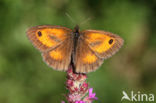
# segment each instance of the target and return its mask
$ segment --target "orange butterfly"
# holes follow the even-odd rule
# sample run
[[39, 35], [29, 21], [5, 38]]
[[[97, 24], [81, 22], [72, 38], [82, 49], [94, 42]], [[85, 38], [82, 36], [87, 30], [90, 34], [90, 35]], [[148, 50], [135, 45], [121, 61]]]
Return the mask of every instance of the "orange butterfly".
[[103, 63], [103, 60], [111, 56], [116, 53], [123, 44], [123, 39], [120, 37], [116, 35], [109, 32], [102, 31], [98, 30], [88, 30], [80, 31], [78, 26], [75, 27], [74, 30], [69, 29], [65, 27], [57, 26], [51, 26], [45, 25], [43, 26], [38, 26], [28, 29], [27, 34], [28, 37], [35, 47], [41, 51], [44, 61], [55, 70], [67, 71], [71, 64], [74, 68], [75, 72], [80, 73], [85, 73], [89, 72], [94, 71]]

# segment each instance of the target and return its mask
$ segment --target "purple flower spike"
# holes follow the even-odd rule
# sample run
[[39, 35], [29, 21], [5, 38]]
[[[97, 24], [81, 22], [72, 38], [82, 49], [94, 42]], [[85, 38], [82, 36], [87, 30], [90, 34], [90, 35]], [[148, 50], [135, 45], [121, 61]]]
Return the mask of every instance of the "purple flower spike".
[[90, 88], [89, 91], [89, 99], [92, 99], [97, 100], [99, 98], [95, 97], [96, 93], [91, 93], [93, 92], [93, 88]]

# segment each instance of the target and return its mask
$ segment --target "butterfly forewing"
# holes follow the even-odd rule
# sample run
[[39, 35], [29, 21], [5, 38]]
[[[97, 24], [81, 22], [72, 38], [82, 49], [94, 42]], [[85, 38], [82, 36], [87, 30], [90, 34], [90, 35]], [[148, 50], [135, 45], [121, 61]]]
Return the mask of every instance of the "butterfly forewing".
[[49, 49], [50, 48], [54, 48], [59, 45], [66, 39], [70, 37], [71, 33], [72, 30], [69, 29], [64, 27], [56, 26], [50, 26], [47, 25], [43, 26], [39, 26], [33, 27], [27, 30], [27, 36], [34, 46], [41, 51], [45, 51]]
[[123, 42], [124, 42], [122, 38], [116, 35], [109, 32], [102, 31], [96, 30], [87, 30], [82, 32], [84, 40], [85, 40], [90, 48], [97, 56], [101, 58], [106, 59], [110, 57], [114, 54], [120, 49], [123, 44]]

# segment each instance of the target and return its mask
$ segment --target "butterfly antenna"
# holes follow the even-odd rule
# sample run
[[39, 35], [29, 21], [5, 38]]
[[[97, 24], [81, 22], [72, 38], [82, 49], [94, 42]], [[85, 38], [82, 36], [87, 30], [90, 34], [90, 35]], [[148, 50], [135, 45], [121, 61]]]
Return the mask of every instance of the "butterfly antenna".
[[92, 19], [93, 18], [88, 17], [90, 18], [88, 18], [80, 23], [80, 25], [84, 24]]
[[66, 11], [65, 15], [75, 24], [77, 23], [75, 21]]

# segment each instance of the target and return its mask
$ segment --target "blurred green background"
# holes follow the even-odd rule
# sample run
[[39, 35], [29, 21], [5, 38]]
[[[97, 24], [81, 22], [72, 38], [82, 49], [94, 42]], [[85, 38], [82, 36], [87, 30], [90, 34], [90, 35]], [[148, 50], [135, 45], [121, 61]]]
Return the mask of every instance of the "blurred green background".
[[[43, 62], [40, 52], [35, 49], [27, 38], [25, 33], [28, 28], [34, 26], [47, 24], [64, 26], [72, 29], [75, 25], [77, 23], [80, 24], [80, 30], [89, 29], [105, 30], [112, 32], [121, 36], [125, 41], [124, 45], [117, 54], [109, 59], [105, 60], [103, 65], [96, 72], [88, 73], [88, 81], [91, 87], [93, 87], [99, 100], [94, 103], [121, 103], [122, 91], [126, 91], [129, 95], [132, 90], [136, 93], [139, 91], [147, 94], [152, 93], [156, 95], [156, 0], [0, 0], [0, 103], [59, 103], [66, 98], [63, 96], [68, 92], [65, 88], [66, 74], [65, 72], [54, 71]], [[64, 13], [68, 13], [74, 19], [76, 23], [72, 22]], [[85, 21], [90, 17], [91, 21]], [[125, 99], [122, 103], [128, 103]]]

